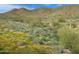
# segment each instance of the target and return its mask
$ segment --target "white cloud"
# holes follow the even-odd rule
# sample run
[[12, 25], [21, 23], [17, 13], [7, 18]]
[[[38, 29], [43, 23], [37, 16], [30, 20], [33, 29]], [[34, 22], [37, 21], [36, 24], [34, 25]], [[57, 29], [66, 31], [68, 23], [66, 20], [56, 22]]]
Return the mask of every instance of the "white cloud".
[[15, 8], [22, 8], [19, 6], [11, 5], [3, 4], [1, 5], [0, 6], [0, 13], [2, 13]]

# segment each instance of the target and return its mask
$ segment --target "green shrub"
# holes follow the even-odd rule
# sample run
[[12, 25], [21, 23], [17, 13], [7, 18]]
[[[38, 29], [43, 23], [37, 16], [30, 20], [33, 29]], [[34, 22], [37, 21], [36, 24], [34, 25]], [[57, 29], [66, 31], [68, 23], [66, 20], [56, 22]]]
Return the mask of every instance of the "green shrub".
[[77, 31], [74, 29], [68, 26], [63, 26], [65, 27], [61, 28], [58, 30], [59, 42], [61, 46], [61, 48], [67, 48], [71, 50], [73, 54], [74, 53], [79, 53], [79, 31]]

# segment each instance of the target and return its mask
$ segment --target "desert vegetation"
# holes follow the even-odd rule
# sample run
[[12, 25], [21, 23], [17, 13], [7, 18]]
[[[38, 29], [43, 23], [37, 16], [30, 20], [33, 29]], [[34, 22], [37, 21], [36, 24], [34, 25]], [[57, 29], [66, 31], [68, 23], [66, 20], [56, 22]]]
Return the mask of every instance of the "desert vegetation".
[[3, 54], [52, 54], [56, 53], [54, 54], [68, 53], [64, 51], [65, 49], [69, 51], [71, 52], [69, 53], [79, 53], [79, 6], [60, 6], [62, 7], [54, 8], [41, 8], [29, 11], [29, 10], [23, 8], [19, 9], [14, 9], [8, 12], [4, 13], [0, 13], [0, 53]]

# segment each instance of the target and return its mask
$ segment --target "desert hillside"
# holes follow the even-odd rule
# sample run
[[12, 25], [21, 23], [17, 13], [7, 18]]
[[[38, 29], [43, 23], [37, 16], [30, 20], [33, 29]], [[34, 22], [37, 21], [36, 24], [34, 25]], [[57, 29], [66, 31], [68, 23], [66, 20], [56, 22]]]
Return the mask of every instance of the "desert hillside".
[[[26, 8], [14, 9], [4, 13], [0, 13], [0, 53], [24, 53], [28, 54], [26, 53], [37, 54], [37, 53], [40, 54], [61, 53], [79, 53], [79, 6], [75, 5], [75, 6], [74, 5], [70, 6], [62, 6], [55, 8], [40, 8], [32, 10], [24, 9]], [[68, 51], [63, 51], [66, 50]]]

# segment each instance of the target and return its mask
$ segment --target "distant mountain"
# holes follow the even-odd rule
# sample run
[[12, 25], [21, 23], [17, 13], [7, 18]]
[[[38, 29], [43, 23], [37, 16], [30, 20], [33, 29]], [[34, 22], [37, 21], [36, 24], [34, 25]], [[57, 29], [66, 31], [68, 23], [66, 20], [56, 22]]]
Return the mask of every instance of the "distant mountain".
[[[30, 22], [32, 20], [36, 20], [43, 19], [41, 20], [46, 19], [53, 18], [55, 14], [56, 15], [63, 15], [64, 18], [72, 18], [70, 17], [74, 18], [72, 17], [76, 18], [79, 18], [78, 14], [79, 16], [79, 6], [77, 5], [73, 5], [71, 6], [62, 6], [55, 8], [40, 8], [32, 10], [30, 10], [23, 8], [18, 9], [14, 9], [5, 13], [0, 13], [0, 20], [4, 20], [2, 19], [6, 20], [15, 21], [27, 22]], [[73, 15], [74, 16], [72, 16], [72, 15]], [[57, 16], [57, 18], [58, 18], [58, 17]]]
[[18, 17], [25, 18], [29, 16], [30, 17], [31, 16], [35, 17], [33, 16], [37, 17], [41, 16], [39, 17], [43, 16], [42, 17], [46, 15], [55, 14], [78, 14], [79, 12], [79, 6], [76, 5], [72, 6], [74, 5], [70, 6], [61, 6], [57, 8], [40, 8], [32, 10], [30, 10], [23, 8], [18, 9], [14, 9], [5, 13], [1, 13], [0, 15], [0, 19], [3, 18], [1, 19], [6, 18], [4, 19], [9, 18], [11, 19], [12, 18]]
[[32, 14], [36, 13], [40, 14], [38, 13], [44, 14], [42, 13], [46, 13], [50, 12], [48, 13], [60, 11], [65, 11], [63, 12], [70, 11], [68, 12], [72, 11], [76, 12], [78, 11], [75, 11], [79, 9], [79, 6], [75, 4], [76, 5], [70, 4], [72, 5], [67, 5], [63, 4], [65, 5], [55, 8], [38, 8], [33, 10], [29, 10], [25, 8], [14, 9], [4, 13], [2, 14], [11, 13], [16, 13], [14, 14], [23, 13], [21, 14], [26, 13], [34, 13]]

